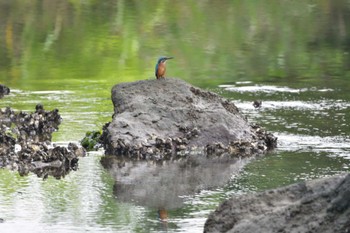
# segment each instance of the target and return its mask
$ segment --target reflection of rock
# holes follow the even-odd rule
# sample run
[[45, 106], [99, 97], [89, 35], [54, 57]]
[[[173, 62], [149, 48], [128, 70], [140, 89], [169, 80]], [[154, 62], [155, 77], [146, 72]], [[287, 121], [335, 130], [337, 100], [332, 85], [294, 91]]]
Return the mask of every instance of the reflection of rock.
[[276, 137], [267, 133], [258, 126], [251, 126], [239, 112], [236, 106], [231, 102], [213, 93], [196, 88], [180, 80], [171, 78], [162, 80], [148, 80], [131, 83], [125, 83], [114, 86], [112, 90], [112, 98], [114, 106], [114, 116], [112, 122], [105, 125], [102, 137], [103, 144], [107, 155], [126, 155], [131, 158], [144, 159], [153, 159], [157, 160], [177, 154], [186, 154], [191, 150], [199, 149], [208, 153], [228, 153], [238, 155], [250, 155], [264, 152], [269, 149], [276, 147]]
[[1, 84], [0, 85], [0, 97], [1, 99], [4, 95], [8, 95], [10, 93], [10, 89], [7, 87]]
[[53, 148], [49, 148], [46, 146], [42, 146], [43, 144], [38, 143], [34, 144], [28, 144], [28, 146], [21, 150], [17, 153], [19, 162], [18, 165], [18, 170], [21, 175], [27, 175], [31, 171], [35, 173], [40, 177], [44, 177], [45, 178], [49, 175], [59, 178], [64, 176], [71, 170], [76, 170], [78, 165], [78, 159], [76, 154], [74, 150], [69, 150], [65, 147], [57, 146]]
[[128, 202], [135, 202], [141, 205], [157, 209], [168, 209], [178, 208], [183, 205], [183, 196], [195, 194], [201, 190], [221, 186], [228, 182], [232, 175], [240, 170], [247, 161], [247, 159], [234, 159], [227, 155], [206, 157], [202, 155], [191, 155], [186, 158], [176, 160], [159, 162], [149, 161], [136, 161], [126, 160], [112, 156], [106, 156], [102, 158], [101, 162], [105, 168], [109, 170], [115, 179], [114, 192], [118, 199]]
[[38, 104], [34, 113], [15, 112], [9, 108], [4, 109], [0, 111], [0, 167], [6, 167], [12, 169], [18, 170], [21, 175], [26, 175], [31, 171], [42, 177], [46, 177], [49, 175], [59, 178], [71, 170], [76, 170], [78, 163], [78, 155], [84, 155], [84, 150], [73, 143], [69, 144], [67, 148], [58, 146], [54, 148], [51, 144], [52, 133], [58, 129], [58, 126], [62, 121], [57, 109], [52, 111], [45, 111], [42, 105]]
[[215, 212], [211, 214], [206, 222], [204, 232], [290, 232], [328, 232], [337, 233], [350, 232], [350, 174], [348, 174], [301, 183], [261, 193], [235, 197], [223, 202]]

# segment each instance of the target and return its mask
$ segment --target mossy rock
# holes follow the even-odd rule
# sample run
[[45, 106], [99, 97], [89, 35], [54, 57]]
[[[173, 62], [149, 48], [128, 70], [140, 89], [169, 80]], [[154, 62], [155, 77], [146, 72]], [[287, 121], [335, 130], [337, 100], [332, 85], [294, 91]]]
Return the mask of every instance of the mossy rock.
[[100, 141], [101, 131], [88, 131], [85, 136], [81, 141], [81, 145], [88, 151], [97, 150], [100, 146]]

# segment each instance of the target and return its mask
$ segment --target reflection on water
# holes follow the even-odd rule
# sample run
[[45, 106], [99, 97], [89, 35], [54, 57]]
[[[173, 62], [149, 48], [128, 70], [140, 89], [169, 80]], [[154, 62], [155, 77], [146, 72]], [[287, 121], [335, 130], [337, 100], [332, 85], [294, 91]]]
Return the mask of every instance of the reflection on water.
[[334, 156], [334, 157], [338, 156], [343, 157], [350, 160], [350, 138], [338, 136], [332, 137], [323, 137], [313, 136], [295, 135], [281, 134], [277, 134], [277, 135], [281, 142], [279, 144], [279, 151], [305, 152], [319, 153], [324, 152], [329, 156]]
[[[350, 130], [348, 123], [350, 119], [347, 113], [350, 107], [350, 102], [346, 99], [338, 99], [338, 97], [324, 95], [324, 93], [333, 92], [336, 90], [321, 88], [309, 88], [293, 89], [284, 87], [257, 85], [251, 83], [248, 85], [225, 85], [223, 88], [233, 94], [252, 93], [252, 96], [262, 99], [266, 99], [258, 111], [253, 107], [251, 102], [241, 100], [236, 103], [239, 108], [254, 121], [262, 122], [267, 127], [274, 128], [279, 139], [277, 151], [311, 152], [314, 153], [326, 152], [329, 156], [340, 156], [346, 158], [350, 158], [350, 138], [348, 133]], [[284, 93], [292, 93], [299, 93], [293, 97], [293, 99], [283, 100], [270, 100], [277, 96], [283, 96]], [[305, 91], [304, 95], [300, 94]]]
[[[241, 176], [231, 181], [231, 188], [240, 183], [249, 190], [263, 190], [293, 183], [299, 181], [313, 179], [334, 174], [343, 171], [349, 171], [350, 160], [350, 140], [349, 135], [350, 129], [347, 123], [350, 119], [348, 114], [350, 105], [349, 99], [337, 90], [322, 87], [300, 88], [293, 88], [282, 85], [257, 85], [253, 82], [246, 82], [227, 85], [222, 85], [223, 94], [234, 99], [241, 99], [235, 103], [250, 120], [259, 122], [266, 127], [274, 131], [278, 139], [278, 148], [270, 155], [248, 164]], [[256, 110], [252, 104], [254, 99], [262, 100], [262, 107]], [[269, 166], [268, 170], [263, 166]]]
[[[134, 203], [151, 209], [157, 211], [159, 222], [158, 224], [162, 230], [167, 230], [181, 227], [187, 219], [182, 216], [178, 223], [176, 222], [172, 211], [177, 212], [182, 209], [186, 210], [189, 206], [185, 203], [193, 196], [204, 190], [210, 190], [225, 185], [234, 174], [236, 176], [249, 159], [242, 159], [232, 158], [224, 155], [207, 158], [202, 155], [191, 155], [187, 158], [171, 161], [160, 162], [148, 161], [131, 161], [120, 158], [119, 160], [115, 156], [109, 157], [103, 157], [101, 161], [103, 165], [110, 173], [115, 181], [113, 188], [113, 193], [118, 201], [129, 203]], [[199, 230], [204, 222], [205, 218], [203, 216], [197, 220], [200, 225], [195, 228], [193, 226], [188, 226], [189, 231], [195, 231]], [[200, 210], [195, 216], [201, 212]]]
[[196, 2], [161, 1], [141, 2], [106, 0], [102, 3], [98, 1], [72, 1], [64, 0], [38, 1], [0, 0], [1, 27], [0, 50], [1, 79], [11, 86], [16, 86], [20, 89], [33, 90], [40, 88], [67, 90], [81, 88], [87, 80], [96, 80], [107, 83], [137, 80], [153, 77], [155, 59], [161, 55], [171, 55], [176, 57], [169, 74], [189, 80], [203, 86], [218, 84], [231, 81], [246, 81], [251, 78], [255, 81], [263, 81], [269, 78], [283, 79], [292, 83], [296, 81], [306, 84], [328, 83], [331, 87], [335, 78], [342, 82], [341, 77], [348, 77], [350, 65], [349, 50], [349, 22], [350, 8], [347, 0], [323, 0], [311, 2], [300, 0], [289, 2], [277, 2], [263, 1], [259, 3], [244, 1], [222, 1], [218, 4], [212, 1]]
[[227, 155], [205, 157], [205, 155], [191, 155], [187, 158], [171, 161], [166, 161], [161, 163], [152, 161], [145, 162], [137, 161], [130, 161], [113, 157], [104, 157], [101, 162], [110, 172], [115, 179], [114, 192], [119, 201], [134, 202], [140, 205], [161, 210], [168, 210], [181, 208], [184, 204], [184, 197], [198, 193], [202, 190], [206, 190], [211, 189], [225, 185], [233, 175], [237, 174], [249, 159], [231, 158]]
[[247, 165], [242, 173], [229, 182], [229, 193], [234, 194], [238, 190], [260, 191], [287, 185], [298, 182], [325, 177], [347, 171], [348, 173], [350, 163], [348, 159], [344, 159], [340, 157], [329, 157], [327, 153], [323, 152], [315, 153], [308, 151], [304, 152], [277, 152], [266, 157], [259, 159], [255, 162]]

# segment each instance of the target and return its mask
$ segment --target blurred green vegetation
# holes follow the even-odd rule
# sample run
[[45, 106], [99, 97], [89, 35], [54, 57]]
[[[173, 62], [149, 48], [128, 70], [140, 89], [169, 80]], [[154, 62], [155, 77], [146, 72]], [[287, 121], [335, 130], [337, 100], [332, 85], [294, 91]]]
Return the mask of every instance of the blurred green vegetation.
[[[102, 1], [90, 0], [0, 0], [0, 81], [26, 90], [70, 88], [62, 85], [68, 80], [77, 80], [78, 83], [85, 80], [99, 80], [112, 85], [119, 82], [153, 78], [154, 64], [159, 55], [169, 55], [177, 57], [168, 64], [168, 76], [179, 77], [199, 86], [214, 86], [220, 83], [243, 80], [264, 81], [280, 79], [292, 83], [296, 81], [311, 83], [326, 83], [332, 85], [331, 79], [350, 79], [350, 1], [346, 0], [242, 1], [198, 1], [194, 0], [182, 1], [157, 0], [143, 1], [121, 0], [106, 0]], [[58, 80], [54, 86], [50, 87], [51, 80]]]

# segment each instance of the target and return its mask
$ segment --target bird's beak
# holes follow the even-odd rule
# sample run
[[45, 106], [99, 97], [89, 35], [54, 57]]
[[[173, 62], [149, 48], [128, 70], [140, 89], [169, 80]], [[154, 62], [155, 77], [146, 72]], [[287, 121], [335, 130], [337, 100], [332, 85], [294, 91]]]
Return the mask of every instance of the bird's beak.
[[168, 57], [165, 59], [170, 60], [168, 59], [173, 59], [175, 57]]

